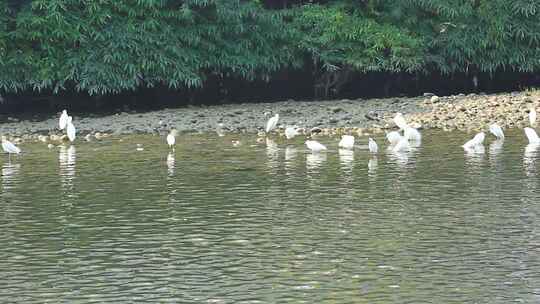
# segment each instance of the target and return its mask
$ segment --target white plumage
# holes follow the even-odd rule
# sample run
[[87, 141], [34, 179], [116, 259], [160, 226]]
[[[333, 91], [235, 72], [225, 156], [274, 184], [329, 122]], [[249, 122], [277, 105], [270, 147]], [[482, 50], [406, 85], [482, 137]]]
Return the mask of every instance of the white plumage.
[[355, 140], [354, 136], [348, 135], [343, 135], [338, 145], [340, 148], [349, 149], [353, 149], [354, 147]]
[[476, 147], [474, 146], [482, 145], [485, 138], [485, 134], [484, 132], [480, 132], [474, 136], [474, 138], [465, 143], [462, 147], [465, 149], [470, 149]]
[[537, 114], [534, 108], [531, 108], [529, 114], [529, 121], [531, 126], [535, 126], [536, 124]]
[[266, 133], [268, 133], [274, 129], [275, 129], [279, 120], [279, 114], [276, 114], [268, 120], [266, 126]]
[[76, 136], [76, 131], [75, 127], [72, 122], [72, 117], [70, 116], [68, 116], [66, 126], [67, 135], [69, 140], [72, 142], [75, 140]]
[[292, 126], [294, 127], [287, 127], [285, 130], [285, 135], [287, 139], [291, 139], [298, 135], [298, 131], [296, 127]]
[[175, 129], [171, 130], [169, 134], [167, 135], [166, 139], [167, 145], [168, 143], [169, 148], [173, 148], [174, 149], [175, 142], [175, 138], [177, 133]]
[[502, 129], [498, 124], [494, 123], [489, 126], [489, 131], [498, 139], [504, 139], [504, 133]]
[[408, 125], [405, 119], [402, 114], [403, 113], [397, 113], [394, 117], [393, 119], [395, 124], [401, 129], [405, 130], [408, 126]]
[[66, 128], [67, 124], [68, 117], [67, 110], [64, 109], [59, 119], [59, 129], [62, 130]]
[[374, 139], [370, 138], [368, 138], [368, 147], [370, 152], [373, 153], [377, 153], [378, 151], [378, 146]]
[[528, 140], [530, 144], [540, 144], [540, 138], [534, 129], [526, 127], [525, 129], [524, 127], [524, 131]]
[[396, 144], [401, 140], [402, 136], [396, 131], [393, 131], [386, 134], [387, 141], [388, 140], [392, 146]]
[[413, 141], [421, 141], [421, 134], [417, 129], [410, 127], [406, 126], [408, 127], [404, 128], [404, 135], [405, 139]]
[[396, 143], [392, 149], [393, 152], [401, 152], [410, 150], [410, 147], [409, 143], [407, 139], [403, 137]]
[[305, 143], [308, 149], [312, 151], [313, 152], [320, 152], [328, 149], [325, 146], [318, 142], [313, 140], [309, 140], [305, 142]]
[[2, 143], [2, 147], [3, 151], [9, 154], [18, 154], [21, 152], [20, 148], [16, 147], [14, 144], [7, 140], [8, 139], [4, 136], [3, 135], [1, 139]]

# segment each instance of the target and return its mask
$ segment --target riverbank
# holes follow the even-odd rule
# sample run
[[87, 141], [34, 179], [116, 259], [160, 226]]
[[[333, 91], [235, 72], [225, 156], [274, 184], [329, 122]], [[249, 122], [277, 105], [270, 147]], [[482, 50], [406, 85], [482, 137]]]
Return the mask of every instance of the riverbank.
[[[482, 94], [457, 95], [440, 97], [427, 93], [423, 96], [411, 98], [400, 98], [317, 101], [288, 101], [269, 103], [218, 105], [214, 106], [197, 106], [169, 109], [142, 113], [132, 112], [122, 112], [111, 115], [99, 116], [71, 113], [79, 136], [102, 134], [120, 135], [137, 134], [163, 134], [174, 128], [181, 132], [193, 133], [202, 132], [215, 132], [219, 125], [225, 132], [242, 133], [255, 133], [262, 130], [268, 118], [265, 114], [280, 114], [279, 126], [296, 125], [309, 130], [313, 128], [341, 133], [359, 133], [380, 132], [394, 127], [391, 119], [396, 112], [401, 112], [414, 125], [425, 129], [432, 128], [447, 130], [463, 130], [468, 131], [484, 129], [492, 122], [497, 122], [504, 128], [524, 127], [528, 124], [527, 115], [531, 108], [538, 108], [540, 101], [540, 93], [536, 91], [524, 91], [511, 93], [490, 95]], [[20, 120], [16, 117], [6, 117], [0, 125], [0, 133], [15, 137], [37, 138], [37, 135], [62, 134], [57, 128], [58, 116], [53, 116], [30, 120]]]

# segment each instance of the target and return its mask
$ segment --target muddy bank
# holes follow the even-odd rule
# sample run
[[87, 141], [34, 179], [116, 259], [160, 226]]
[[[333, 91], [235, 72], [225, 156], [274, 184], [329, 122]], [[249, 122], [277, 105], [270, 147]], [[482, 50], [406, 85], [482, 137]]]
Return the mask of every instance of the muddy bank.
[[[79, 136], [98, 132], [116, 135], [133, 134], [162, 134], [173, 128], [183, 132], [214, 132], [220, 123], [225, 131], [254, 133], [262, 129], [268, 118], [264, 113], [280, 113], [279, 126], [296, 125], [309, 129], [315, 127], [346, 130], [354, 128], [380, 130], [394, 127], [391, 118], [397, 112], [402, 112], [408, 120], [424, 128], [432, 128], [470, 130], [484, 128], [489, 122], [496, 121], [505, 128], [525, 126], [528, 110], [539, 105], [540, 94], [534, 91], [492, 95], [476, 94], [440, 97], [429, 94], [413, 98], [395, 98], [360, 100], [304, 101], [287, 101], [271, 103], [247, 104], [237, 104], [166, 109], [144, 113], [122, 112], [112, 115], [98, 117], [87, 114], [71, 113]], [[58, 115], [32, 120], [20, 120], [16, 117], [5, 117], [0, 125], [0, 133], [12, 136], [20, 136], [34, 134], [48, 135], [62, 133], [57, 129]]]

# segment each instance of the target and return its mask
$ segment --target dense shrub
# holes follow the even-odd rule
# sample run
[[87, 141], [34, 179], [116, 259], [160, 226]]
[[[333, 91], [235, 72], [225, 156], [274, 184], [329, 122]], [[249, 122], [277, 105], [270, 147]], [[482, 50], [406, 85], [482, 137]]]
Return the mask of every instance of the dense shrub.
[[190, 0], [5, 0], [0, 2], [0, 90], [4, 92], [33, 91], [79, 91], [91, 94], [112, 94], [144, 87], [165, 86], [175, 89], [203, 87], [208, 78], [232, 78], [245, 80], [270, 79], [274, 72], [286, 69], [304, 69], [312, 73], [315, 95], [327, 96], [339, 91], [351, 78], [351, 73], [463, 73], [470, 74], [506, 71], [535, 72], [540, 68], [540, 1], [532, 0], [338, 0], [334, 1]]

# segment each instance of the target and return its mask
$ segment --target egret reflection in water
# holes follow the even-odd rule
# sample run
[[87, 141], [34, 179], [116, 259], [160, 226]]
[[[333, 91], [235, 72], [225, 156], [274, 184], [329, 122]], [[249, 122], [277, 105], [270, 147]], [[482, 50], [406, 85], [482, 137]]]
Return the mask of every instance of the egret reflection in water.
[[[113, 145], [96, 141], [77, 145], [76, 158], [68, 155], [68, 146], [60, 150], [49, 150], [42, 144], [26, 143], [25, 150], [31, 151], [14, 168], [2, 163], [2, 183], [7, 193], [0, 204], [1, 280], [0, 303], [153, 303], [337, 303], [477, 303], [505, 304], [511, 302], [536, 303], [539, 262], [535, 255], [538, 243], [540, 195], [536, 170], [540, 150], [525, 147], [523, 135], [517, 140], [512, 129], [507, 134], [505, 149], [497, 153], [497, 163], [503, 164], [504, 172], [481, 165], [467, 171], [469, 161], [459, 146], [466, 139], [458, 134], [426, 131], [421, 149], [410, 153], [386, 154], [386, 143], [381, 145], [380, 155], [372, 155], [366, 149], [355, 151], [352, 173], [343, 170], [352, 162], [338, 152], [335, 142], [326, 153], [310, 153], [299, 141], [291, 141], [278, 152], [278, 169], [269, 168], [266, 163], [268, 150], [262, 145], [223, 149], [224, 138], [183, 135], [177, 139], [187, 143], [176, 157], [174, 176], [168, 176], [163, 138], [148, 136], [128, 138]], [[74, 177], [71, 191], [62, 191], [59, 172]], [[133, 153], [135, 142], [145, 142], [145, 153]], [[247, 143], [256, 141], [246, 135], [242, 140]]]
[[76, 150], [75, 146], [70, 145], [68, 149], [65, 145], [61, 145], [59, 151], [59, 172], [62, 184], [65, 191], [71, 191], [73, 188], [73, 180], [75, 176], [76, 172]]
[[413, 150], [401, 151], [394, 151], [393, 149], [389, 149], [388, 151], [387, 149], [387, 156], [389, 160], [395, 164], [398, 168], [402, 169], [406, 169], [410, 164], [410, 159], [414, 156], [414, 152]]
[[372, 175], [376, 173], [378, 166], [378, 161], [377, 156], [372, 156], [368, 161], [368, 174]]
[[175, 156], [173, 152], [169, 152], [167, 156], [166, 162], [167, 166], [168, 173], [169, 175], [173, 175], [175, 170]]
[[317, 168], [321, 167], [322, 164], [326, 162], [327, 158], [327, 154], [325, 153], [307, 153], [306, 156], [306, 168], [309, 170], [317, 169]]
[[279, 149], [277, 143], [273, 140], [267, 137], [266, 136], [265, 143], [266, 141], [266, 146], [267, 164], [269, 168], [275, 168], [279, 167]]
[[3, 192], [6, 192], [10, 190], [13, 186], [17, 184], [16, 178], [20, 170], [21, 164], [17, 163], [15, 163], [7, 162], [2, 165], [1, 176], [2, 180], [2, 184]]
[[468, 169], [470, 170], [477, 171], [481, 166], [484, 160], [485, 156], [485, 147], [482, 145], [476, 145], [476, 146], [464, 148], [465, 154], [465, 165], [466, 163]]
[[297, 148], [294, 146], [287, 146], [285, 149], [285, 161], [288, 162], [289, 162], [295, 159], [298, 152]]
[[489, 148], [489, 154], [494, 156], [499, 154], [502, 152], [504, 143], [504, 139], [499, 139], [490, 143]]
[[338, 150], [338, 151], [340, 162], [342, 169], [349, 171], [352, 171], [354, 163], [354, 151], [349, 149], [344, 149], [342, 148]]
[[529, 144], [525, 147], [523, 157], [523, 163], [525, 170], [526, 175], [529, 176], [535, 176], [536, 174], [536, 160], [539, 154], [540, 146], [540, 144], [536, 144], [532, 143], [534, 144]]

